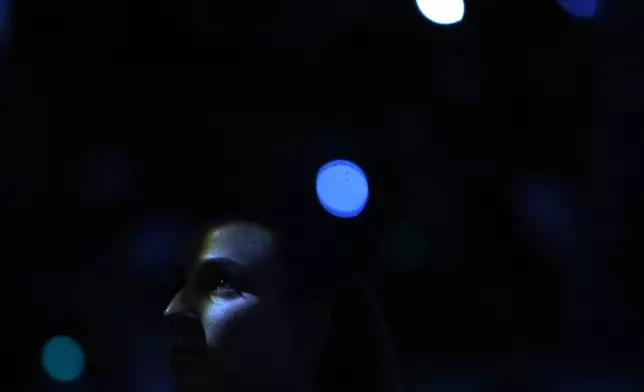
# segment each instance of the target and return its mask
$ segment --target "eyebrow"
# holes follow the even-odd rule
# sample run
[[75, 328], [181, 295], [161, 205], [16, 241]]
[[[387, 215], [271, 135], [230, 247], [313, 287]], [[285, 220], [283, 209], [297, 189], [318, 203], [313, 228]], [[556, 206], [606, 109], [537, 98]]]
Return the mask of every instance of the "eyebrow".
[[187, 269], [188, 275], [192, 275], [200, 272], [201, 271], [207, 271], [215, 269], [228, 272], [232, 272], [236, 273], [240, 269], [241, 265], [237, 262], [229, 258], [221, 258], [214, 258], [198, 259], [191, 262]]

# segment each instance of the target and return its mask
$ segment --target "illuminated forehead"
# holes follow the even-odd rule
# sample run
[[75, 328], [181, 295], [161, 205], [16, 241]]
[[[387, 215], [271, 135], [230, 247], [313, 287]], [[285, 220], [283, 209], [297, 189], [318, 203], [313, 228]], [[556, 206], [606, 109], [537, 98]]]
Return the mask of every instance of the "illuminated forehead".
[[230, 259], [241, 264], [256, 264], [266, 260], [270, 253], [274, 244], [273, 236], [269, 230], [256, 224], [244, 223], [235, 223], [213, 228], [208, 231], [205, 236], [199, 258], [201, 262], [212, 259], [219, 259], [223, 258]]

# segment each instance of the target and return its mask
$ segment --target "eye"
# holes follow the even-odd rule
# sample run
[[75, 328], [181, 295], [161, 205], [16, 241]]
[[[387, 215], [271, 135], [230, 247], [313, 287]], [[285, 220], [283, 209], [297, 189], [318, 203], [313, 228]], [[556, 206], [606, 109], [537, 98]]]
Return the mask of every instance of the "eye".
[[228, 281], [225, 279], [221, 279], [215, 283], [209, 290], [210, 291], [219, 290], [232, 289], [232, 284]]
[[211, 296], [222, 297], [229, 297], [239, 295], [241, 295], [241, 291], [236, 283], [234, 278], [223, 271], [211, 271], [200, 278], [199, 281], [199, 287]]
[[219, 273], [208, 274], [210, 275], [203, 278], [201, 286], [202, 290], [211, 291], [219, 289], [224, 289], [232, 286], [231, 279], [223, 274]]
[[226, 298], [232, 298], [240, 296], [243, 297], [242, 292], [234, 287], [229, 283], [222, 280], [219, 285], [215, 288], [208, 291], [209, 297]]

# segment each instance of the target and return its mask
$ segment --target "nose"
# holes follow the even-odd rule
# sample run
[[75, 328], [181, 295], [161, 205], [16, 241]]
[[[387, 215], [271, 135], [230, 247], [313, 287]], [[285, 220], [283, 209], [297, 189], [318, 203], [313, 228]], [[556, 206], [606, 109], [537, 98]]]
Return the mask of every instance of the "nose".
[[199, 318], [196, 304], [194, 300], [191, 300], [187, 294], [185, 289], [183, 289], [173, 297], [169, 304], [164, 312], [164, 318], [173, 318], [177, 315], [183, 314], [187, 317], [192, 317]]
[[180, 292], [170, 303], [164, 312], [164, 316], [172, 339], [172, 346], [191, 349], [202, 349], [205, 345], [205, 333], [203, 329], [199, 313], [193, 303], [187, 300], [185, 294]]

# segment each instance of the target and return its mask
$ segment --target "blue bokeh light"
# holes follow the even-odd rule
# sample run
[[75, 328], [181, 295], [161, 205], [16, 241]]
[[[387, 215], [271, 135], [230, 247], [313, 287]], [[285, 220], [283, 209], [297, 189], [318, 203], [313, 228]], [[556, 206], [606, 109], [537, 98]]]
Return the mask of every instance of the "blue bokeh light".
[[428, 19], [436, 24], [445, 25], [449, 25], [457, 23], [463, 19], [465, 11], [465, 5], [463, 0], [416, 0], [416, 3], [421, 13]]
[[65, 382], [71, 381], [79, 377], [83, 371], [85, 360], [83, 349], [73, 338], [66, 336], [55, 336], [48, 341], [43, 348], [42, 353], [42, 365], [47, 374], [56, 381]]
[[598, 7], [598, 3], [597, 0], [558, 0], [558, 2], [562, 8], [572, 15], [576, 17], [583, 18], [589, 18], [593, 17]]
[[321, 204], [326, 211], [335, 216], [341, 218], [350, 218], [358, 216], [362, 211], [366, 205], [369, 194], [367, 178], [361, 168], [354, 163], [346, 160], [334, 160], [322, 166], [318, 173], [316, 183], [316, 189], [318, 198]]

